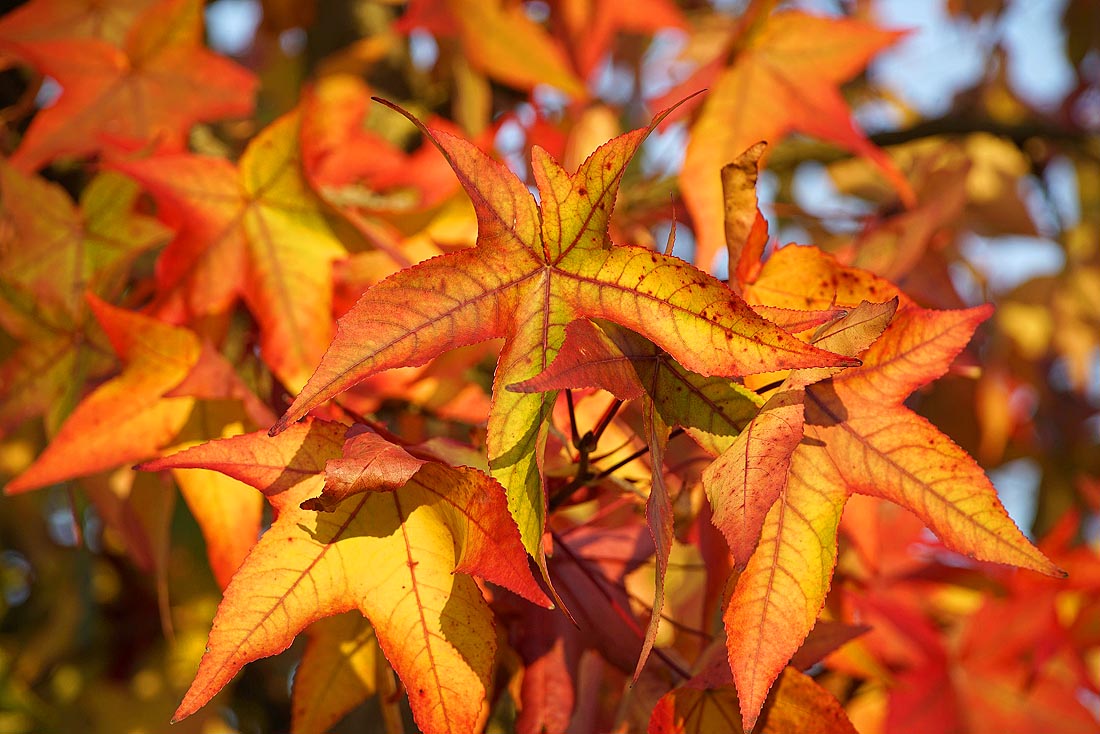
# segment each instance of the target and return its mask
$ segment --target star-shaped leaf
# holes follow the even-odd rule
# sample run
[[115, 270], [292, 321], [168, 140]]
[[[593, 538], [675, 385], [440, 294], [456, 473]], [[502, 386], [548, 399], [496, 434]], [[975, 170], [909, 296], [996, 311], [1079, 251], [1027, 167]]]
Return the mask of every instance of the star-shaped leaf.
[[723, 617], [729, 637], [729, 654], [746, 730], [755, 722], [770, 685], [812, 628], [825, 600], [836, 559], [837, 525], [849, 494], [857, 492], [888, 499], [913, 511], [948, 547], [982, 560], [1011, 564], [1056, 576], [1061, 572], [1018, 531], [997, 498], [995, 490], [976, 462], [931, 424], [901, 404], [912, 391], [942, 375], [992, 309], [983, 307], [960, 311], [927, 311], [911, 306], [900, 312], [885, 333], [863, 354], [864, 366], [804, 387], [803, 393], [777, 407], [781, 420], [769, 420], [768, 405], [747, 432], [762, 450], [737, 453], [709, 472], [709, 495], [720, 505], [723, 500], [719, 471], [735, 472], [745, 486], [744, 496], [776, 497], [765, 515], [758, 541], [734, 587]]
[[[786, 470], [792, 453], [802, 438], [803, 407], [805, 386], [830, 376], [830, 370], [811, 368], [793, 371], [746, 428], [737, 435], [729, 449], [703, 471], [704, 485], [711, 503], [713, 522], [725, 535], [737, 566], [744, 567], [756, 544], [767, 512], [786, 484]], [[882, 334], [896, 311], [897, 303], [895, 299], [882, 304], [863, 304], [846, 316], [823, 328], [812, 341], [816, 344], [834, 352], [857, 356]]]
[[[178, 720], [198, 710], [248, 662], [284, 650], [307, 625], [328, 616], [357, 608], [371, 622], [381, 648], [404, 684], [417, 725], [428, 734], [475, 732], [491, 679], [495, 644], [492, 614], [471, 574], [501, 585], [533, 602], [549, 605], [530, 572], [517, 529], [508, 514], [501, 486], [478, 470], [408, 457], [395, 471], [385, 462], [399, 449], [368, 430], [353, 431], [340, 457], [346, 426], [312, 421], [294, 426], [274, 439], [258, 432], [210, 443], [143, 465], [145, 469], [193, 467], [215, 469], [262, 489], [278, 516], [226, 588], [198, 674], [175, 716]], [[330, 513], [301, 508], [323, 488], [325, 463], [336, 460], [343, 466], [340, 475], [348, 482]]]
[[622, 172], [652, 126], [618, 137], [598, 149], [571, 176], [540, 148], [533, 149], [533, 172], [542, 198], [541, 212], [523, 182], [466, 141], [443, 132], [421, 128], [445, 154], [472, 200], [478, 217], [478, 247], [435, 258], [395, 274], [370, 289], [338, 323], [336, 337], [308, 384], [272, 430], [276, 434], [314, 407], [366, 377], [391, 367], [420, 365], [446, 350], [496, 337], [505, 338], [495, 374], [487, 441], [491, 472], [507, 489], [509, 506], [529, 553], [541, 560], [545, 502], [539, 465], [553, 393], [519, 394], [502, 389], [544, 371], [562, 345], [566, 325], [580, 317], [604, 318], [636, 331], [672, 355], [684, 367], [704, 375], [735, 375], [791, 367], [852, 364], [856, 361], [810, 347], [757, 315], [720, 282], [678, 259], [640, 247], [611, 245], [608, 224]]
[[[246, 419], [240, 403], [230, 394], [209, 390], [210, 400], [199, 400], [185, 390], [176, 394], [199, 363], [222, 359], [211, 354], [205, 358], [197, 336], [186, 329], [167, 324], [142, 314], [113, 306], [88, 293], [87, 299], [93, 313], [123, 365], [122, 373], [105, 382], [79, 402], [35, 462], [7, 485], [5, 492], [15, 494], [72, 479], [84, 477], [159, 455], [170, 447], [242, 431]], [[262, 504], [256, 492], [224, 477], [212, 479], [197, 472], [175, 472], [175, 480], [203, 532], [211, 565], [218, 582], [225, 585], [253, 543], [260, 526]]]
[[0, 45], [28, 61], [40, 72], [54, 78], [63, 90], [55, 105], [39, 111], [11, 160], [21, 170], [33, 170], [63, 155], [87, 155], [119, 143], [181, 147], [188, 130], [197, 122], [251, 114], [257, 81], [254, 75], [231, 61], [202, 48], [202, 3], [197, 0], [168, 0], [149, 8], [133, 23], [121, 48], [93, 38], [24, 43], [11, 39], [0, 39]]
[[225, 312], [242, 296], [260, 325], [262, 354], [279, 378], [292, 387], [299, 387], [320, 358], [331, 337], [332, 261], [345, 253], [322, 202], [309, 188], [300, 169], [297, 113], [289, 113], [265, 128], [248, 146], [237, 168], [223, 159], [186, 154], [162, 156], [114, 165], [146, 186], [156, 198], [163, 218], [178, 226], [178, 235], [158, 260], [157, 277], [160, 293], [154, 310], [173, 321], [187, 321], [195, 317]]

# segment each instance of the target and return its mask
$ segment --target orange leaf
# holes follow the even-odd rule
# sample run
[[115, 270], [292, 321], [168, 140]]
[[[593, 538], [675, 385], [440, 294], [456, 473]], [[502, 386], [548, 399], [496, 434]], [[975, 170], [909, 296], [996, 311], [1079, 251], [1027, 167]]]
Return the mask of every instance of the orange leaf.
[[991, 483], [974, 460], [926, 420], [904, 407], [901, 402], [914, 390], [945, 373], [978, 324], [993, 312], [987, 306], [961, 311], [928, 311], [912, 308], [903, 312], [883, 337], [866, 353], [864, 367], [807, 389], [807, 434], [826, 443], [850, 490], [890, 500], [912, 510], [948, 547], [979, 559], [1014, 565], [1051, 575], [1063, 574], [1022, 536], [1001, 505]]
[[62, 155], [84, 155], [111, 148], [113, 141], [139, 145], [160, 144], [180, 148], [187, 133], [195, 122], [251, 114], [257, 80], [251, 73], [225, 58], [202, 49], [202, 3], [197, 0], [168, 0], [149, 8], [133, 24], [121, 48], [93, 38], [6, 44], [41, 72], [54, 78], [63, 90], [56, 104], [37, 113], [11, 162], [24, 171], [34, 170]]
[[[978, 324], [992, 312], [988, 307], [959, 311], [928, 312], [912, 306], [900, 312], [888, 329], [863, 355], [864, 366], [804, 388], [804, 421], [793, 412], [784, 425], [793, 435], [772, 457], [774, 463], [755, 471], [752, 453], [730, 453], [730, 471], [741, 477], [749, 498], [776, 496], [767, 513], [759, 540], [733, 590], [724, 617], [729, 637], [731, 665], [741, 698], [742, 712], [746, 728], [754, 722], [769, 686], [809, 632], [824, 603], [836, 558], [836, 526], [849, 493], [858, 492], [889, 499], [913, 511], [951, 548], [983, 560], [1012, 564], [1055, 576], [1060, 571], [1025, 539], [1009, 518], [987, 478], [973, 460], [933, 426], [901, 405], [911, 391], [945, 373]], [[776, 478], [784, 461], [790, 461], [786, 473]]]
[[33, 465], [6, 486], [7, 493], [18, 493], [154, 456], [178, 434], [191, 412], [194, 402], [192, 398], [167, 398], [163, 396], [182, 381], [198, 359], [200, 350], [198, 339], [189, 331], [162, 323], [146, 316], [112, 306], [89, 294], [88, 302], [125, 366], [120, 375], [102, 385], [81, 402], [61, 427], [58, 433]]
[[854, 307], [863, 301], [879, 303], [898, 297], [902, 308], [911, 301], [891, 282], [862, 269], [841, 265], [833, 255], [825, 253], [816, 247], [788, 245], [775, 251], [764, 264], [755, 280], [744, 285], [744, 298], [750, 305], [799, 310], [809, 310]]
[[[784, 490], [790, 458], [803, 437], [804, 387], [836, 372], [825, 368], [794, 370], [780, 388], [764, 405], [749, 425], [737, 435], [730, 448], [704, 470], [702, 478], [713, 512], [712, 520], [727, 538], [736, 566], [744, 567], [755, 546], [768, 510]], [[848, 315], [821, 327], [813, 341], [824, 349], [855, 357], [869, 347], [885, 330], [897, 307], [896, 299], [882, 304], [862, 304]]]
[[[315, 496], [323, 483], [322, 462], [340, 457], [337, 440], [344, 426], [311, 422], [293, 427], [274, 439], [258, 433], [216, 441], [144, 465], [145, 469], [192, 467], [217, 469], [250, 482], [270, 497], [279, 514], [225, 591], [198, 674], [175, 716], [179, 720], [205, 704], [247, 662], [283, 651], [308, 624], [333, 614], [358, 608], [373, 625], [381, 649], [404, 683], [416, 723], [427, 733], [476, 731], [489, 686], [495, 648], [492, 615], [469, 571], [534, 601], [548, 603], [530, 574], [517, 530], [508, 516], [501, 487], [477, 470], [426, 461], [398, 488], [379, 486], [368, 478], [330, 513], [300, 509], [301, 503]], [[352, 437], [350, 450], [367, 461], [381, 447], [370, 433]]]
[[741, 284], [753, 281], [759, 271], [763, 254], [768, 238], [768, 225], [759, 209], [756, 186], [761, 158], [766, 147], [766, 142], [758, 142], [739, 155], [736, 160], [722, 167], [721, 178], [724, 206], [725, 240], [732, 272], [731, 283]]
[[300, 169], [298, 141], [298, 114], [292, 113], [276, 120], [253, 140], [242, 157], [238, 169], [221, 159], [189, 155], [159, 156], [140, 161], [115, 163], [116, 168], [136, 178], [153, 193], [162, 209], [161, 216], [179, 225], [178, 235], [158, 260], [159, 313], [176, 322], [225, 311], [241, 296], [260, 323], [262, 355], [280, 379], [293, 388], [299, 387], [321, 356], [331, 336], [332, 261], [345, 253], [321, 201], [309, 188]]
[[732, 63], [715, 80], [692, 129], [681, 177], [684, 196], [696, 226], [698, 265], [708, 268], [715, 254], [724, 247], [722, 223], [723, 199], [719, 168], [761, 139], [774, 143], [793, 130], [833, 142], [878, 164], [908, 204], [914, 198], [908, 183], [887, 156], [864, 137], [854, 125], [837, 85], [860, 72], [877, 52], [894, 42], [901, 35], [855, 20], [822, 18], [799, 12], [776, 13], [759, 26], [749, 25], [747, 38], [731, 38], [728, 43], [735, 46]]
[[533, 170], [543, 201], [541, 214], [524, 183], [465, 140], [421, 127], [445, 154], [474, 203], [479, 225], [478, 247], [438, 257], [395, 274], [370, 289], [339, 322], [336, 337], [311, 380], [272, 431], [279, 432], [306, 412], [366, 377], [391, 367], [420, 365], [446, 350], [496, 337], [505, 337], [495, 376], [487, 439], [491, 473], [507, 488], [510, 510], [516, 519], [528, 553], [541, 560], [545, 504], [538, 464], [553, 398], [552, 394], [516, 394], [502, 388], [541, 373], [561, 348], [566, 325], [580, 317], [603, 318], [635, 330], [661, 347], [688, 369], [707, 375], [733, 375], [784, 367], [853, 363], [849, 359], [812, 348], [760, 318], [718, 281], [678, 259], [638, 247], [612, 246], [608, 236], [608, 223], [621, 175], [652, 126], [623, 135], [600, 147], [570, 176], [540, 148], [534, 149]]
[[741, 702], [742, 717], [746, 731], [753, 727], [771, 685], [811, 630], [824, 601], [836, 559], [836, 534], [847, 493], [836, 469], [822, 447], [802, 445], [792, 454], [781, 492], [765, 517], [758, 543], [734, 589], [723, 616], [728, 638], [730, 663]]

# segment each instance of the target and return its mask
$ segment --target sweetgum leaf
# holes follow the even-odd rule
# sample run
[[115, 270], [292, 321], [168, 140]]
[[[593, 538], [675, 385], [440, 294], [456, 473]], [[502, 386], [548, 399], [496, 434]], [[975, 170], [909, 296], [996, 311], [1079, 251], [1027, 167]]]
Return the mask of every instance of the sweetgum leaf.
[[187, 154], [161, 155], [138, 161], [114, 163], [116, 168], [138, 180], [157, 200], [162, 218], [178, 225], [178, 234], [158, 261], [157, 277], [159, 293], [155, 308], [165, 319], [187, 321], [206, 315], [223, 313], [242, 297], [260, 325], [262, 355], [278, 377], [291, 387], [301, 386], [331, 337], [332, 261], [346, 253], [331, 224], [322, 201], [311, 191], [302, 173], [298, 141], [299, 115], [294, 111], [276, 120], [253, 139], [236, 167], [223, 159]]
[[[927, 311], [911, 306], [899, 313], [883, 335], [863, 354], [864, 366], [807, 386], [801, 399], [789, 400], [778, 417], [787, 438], [766, 450], [768, 464], [751, 452], [731, 453], [726, 465], [708, 469], [712, 502], [726, 501], [714, 476], [725, 469], [741, 477], [748, 497], [757, 498], [757, 513], [772, 498], [757, 542], [731, 594], [724, 616], [729, 638], [729, 653], [746, 729], [754, 723], [771, 684], [809, 632], [825, 600], [836, 559], [836, 530], [848, 495], [858, 492], [890, 500], [913, 511], [948, 547], [982, 560], [1011, 564], [1050, 575], [1061, 572], [1025, 539], [999, 502], [995, 490], [976, 462], [931, 424], [901, 404], [914, 389], [944, 374], [991, 308], [982, 307], [961, 311]], [[761, 421], [761, 429], [767, 437], [768, 424]], [[726, 515], [727, 531], [734, 521]]]
[[733, 161], [723, 166], [720, 171], [724, 206], [725, 240], [733, 275], [731, 282], [737, 284], [753, 281], [759, 270], [761, 257], [768, 240], [768, 224], [759, 208], [756, 185], [762, 156], [767, 144], [762, 141], [751, 146]]
[[599, 148], [571, 176], [538, 147], [533, 153], [533, 171], [543, 202], [541, 214], [524, 183], [469, 143], [448, 133], [420, 128], [444, 153], [473, 202], [479, 223], [478, 247], [438, 257], [392, 275], [366, 292], [354, 308], [338, 321], [336, 337], [307, 385], [271, 431], [275, 435], [311, 409], [368, 376], [393, 367], [419, 365], [449, 349], [496, 337], [506, 339], [496, 369], [487, 440], [491, 474], [507, 488], [509, 505], [529, 554], [541, 560], [545, 505], [539, 466], [553, 394], [516, 394], [502, 389], [542, 372], [561, 348], [566, 325], [581, 317], [608, 319], [642, 334], [670, 354], [686, 368], [704, 375], [735, 375], [788, 367], [856, 364], [855, 360], [824, 352], [802, 342], [758, 316], [720, 282], [680, 260], [638, 247], [611, 245], [607, 226], [618, 186], [629, 160], [663, 113], [650, 126], [622, 135]]
[[[225, 591], [197, 676], [176, 713], [177, 720], [190, 715], [211, 699], [247, 662], [283, 651], [306, 626], [332, 614], [357, 609], [371, 622], [381, 649], [405, 685], [416, 724], [427, 733], [475, 732], [489, 686], [496, 644], [491, 611], [469, 572], [501, 585], [530, 600], [548, 604], [527, 568], [527, 558], [498, 484], [478, 470], [427, 461], [411, 471], [404, 485], [379, 485], [366, 474], [356, 490], [327, 513], [300, 508], [322, 489], [324, 463], [339, 458], [345, 426], [312, 421], [294, 426], [273, 439], [260, 432], [212, 442], [142, 465], [145, 470], [187, 467], [217, 469], [251, 484], [266, 494], [278, 513], [272, 527], [263, 535]], [[384, 447], [371, 433], [351, 437], [349, 453], [366, 463]]]

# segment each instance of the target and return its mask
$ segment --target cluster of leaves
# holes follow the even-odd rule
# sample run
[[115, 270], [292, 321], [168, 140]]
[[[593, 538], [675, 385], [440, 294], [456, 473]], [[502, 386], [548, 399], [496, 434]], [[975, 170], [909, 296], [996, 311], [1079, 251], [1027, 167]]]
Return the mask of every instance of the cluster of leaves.
[[[989, 287], [964, 299], [951, 276], [968, 232], [1036, 234], [1016, 183], [1044, 180], [1034, 143], [1044, 132], [997, 123], [1004, 136], [922, 133], [887, 151], [858, 130], [840, 87], [901, 36], [866, 19], [823, 17], [757, 0], [729, 16], [702, 3], [442, 0], [345, 4], [363, 33], [349, 43], [341, 18], [314, 17], [312, 4], [268, 2], [250, 57], [236, 62], [205, 48], [201, 0], [32, 1], [0, 18], [0, 47], [11, 92], [0, 171], [0, 470], [6, 477], [0, 688], [5, 730], [140, 730], [176, 719], [185, 732], [238, 721], [242, 730], [282, 728], [281, 715], [262, 710], [289, 671], [260, 662], [308, 639], [295, 662], [288, 728], [301, 734], [346, 728], [357, 715], [368, 730], [740, 732], [1095, 731], [1100, 580], [1096, 552], [1076, 542], [1083, 516], [1064, 507], [1100, 503], [1086, 423], [1096, 411], [1089, 381], [1100, 334], [1100, 191], [1085, 184], [1100, 155], [1070, 115], [1041, 140], [1079, 168], [1082, 216], [1051, 234], [1066, 247], [1066, 271], [1002, 294]], [[879, 207], [852, 232], [787, 205], [818, 246], [773, 243], [756, 197], [765, 146], [795, 131], [825, 142], [836, 187]], [[602, 69], [634, 65], [640, 94], [649, 37], [669, 29], [682, 33], [694, 72], [651, 105], [665, 110], [625, 134], [633, 101], [595, 93]], [[1043, 456], [1071, 492], [1043, 505], [1040, 549], [1011, 520], [970, 448], [991, 466], [1010, 456]], [[632, 162], [654, 130], [688, 129], [686, 159], [677, 179], [646, 180]], [[80, 658], [77, 630], [90, 620], [118, 637]], [[676, 256], [676, 218], [686, 219], [695, 244], [692, 264]], [[776, 148], [771, 166], [788, 184], [797, 142]], [[994, 313], [985, 296], [1003, 301], [980, 353], [967, 345]], [[505, 166], [491, 148], [517, 133], [523, 142]], [[435, 62], [415, 62], [410, 47], [432, 37]], [[117, 702], [135, 698], [147, 704], [122, 724]], [[300, 29], [308, 29], [309, 53], [292, 53]], [[1092, 89], [1082, 51], [1080, 98]], [[197, 572], [194, 550], [212, 570], [212, 584]], [[728, 262], [728, 279], [709, 274], [716, 258]], [[220, 692], [245, 668], [235, 699]]]

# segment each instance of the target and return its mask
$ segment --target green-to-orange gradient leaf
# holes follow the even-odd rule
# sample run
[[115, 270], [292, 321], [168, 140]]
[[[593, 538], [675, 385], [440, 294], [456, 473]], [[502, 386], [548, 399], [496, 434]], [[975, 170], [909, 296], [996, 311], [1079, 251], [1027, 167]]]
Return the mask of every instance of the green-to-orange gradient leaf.
[[709, 268], [715, 254], [727, 246], [723, 236], [723, 198], [720, 169], [759, 141], [776, 142], [793, 130], [832, 142], [877, 163], [907, 203], [914, 197], [908, 184], [891, 160], [856, 128], [837, 85], [858, 74], [875, 54], [895, 41], [901, 35], [857, 20], [818, 17], [798, 12], [780, 12], [766, 19], [762, 24], [747, 24], [739, 35], [734, 31], [726, 47], [733, 61], [713, 79], [690, 81], [678, 90], [708, 86], [710, 90], [692, 130], [681, 175], [681, 189], [695, 224], [698, 265]]
[[33, 170], [63, 155], [86, 155], [120, 143], [180, 148], [191, 126], [197, 122], [251, 114], [257, 81], [253, 74], [229, 60], [203, 49], [202, 3], [197, 0], [167, 0], [149, 8], [133, 23], [121, 48], [94, 38], [70, 39], [24, 43], [17, 39], [0, 38], [0, 48], [22, 57], [42, 73], [54, 78], [63, 90], [55, 105], [40, 111], [31, 124], [21, 144], [12, 157], [13, 164], [24, 170]]
[[414, 459], [402, 463], [400, 471], [390, 471], [376, 458], [390, 454], [393, 446], [367, 430], [351, 435], [343, 462], [358, 461], [363, 469], [330, 513], [301, 509], [323, 489], [325, 463], [340, 458], [346, 426], [311, 421], [293, 426], [274, 438], [258, 433], [212, 442], [145, 465], [146, 469], [193, 467], [219, 470], [263, 490], [278, 515], [226, 589], [197, 676], [176, 713], [177, 719], [190, 715], [217, 693], [247, 662], [285, 650], [306, 626], [324, 617], [357, 609], [372, 623], [380, 648], [403, 682], [417, 725], [428, 734], [476, 732], [489, 687], [496, 645], [491, 612], [470, 572], [537, 603], [549, 604], [531, 575], [516, 527], [507, 512], [502, 487], [479, 470]]
[[[799, 440], [785, 440], [789, 463], [780, 478], [778, 496], [767, 512], [758, 542], [736, 584], [724, 614], [731, 664], [747, 730], [755, 721], [771, 684], [812, 628], [826, 597], [836, 559], [838, 522], [849, 494], [857, 492], [890, 500], [911, 510], [950, 548], [981, 560], [1010, 564], [1056, 576], [1060, 571], [1030, 544], [1008, 516], [989, 481], [975, 461], [933, 425], [902, 405], [913, 390], [943, 375], [979, 325], [993, 310], [988, 306], [959, 311], [926, 311], [911, 305], [899, 312], [884, 334], [863, 354], [864, 366], [805, 387], [802, 411], [791, 411], [786, 426]], [[750, 493], [760, 482], [773, 483], [773, 474], [783, 471], [781, 456], [770, 463], [739, 467]], [[750, 451], [743, 461], [755, 461]]]
[[99, 387], [82, 401], [64, 423], [45, 450], [30, 467], [6, 486], [7, 493], [21, 492], [153, 457], [180, 432], [192, 410], [194, 399], [187, 397], [164, 397], [168, 392], [182, 382], [199, 359], [200, 341], [191, 331], [160, 322], [147, 316], [111, 306], [89, 293], [88, 300], [95, 315], [124, 365], [122, 373]]
[[422, 129], [447, 157], [474, 204], [479, 224], [478, 247], [435, 258], [397, 273], [367, 291], [353, 309], [339, 320], [335, 339], [308, 384], [272, 430], [276, 434], [321, 403], [368, 376], [393, 367], [419, 365], [449, 349], [497, 337], [506, 339], [496, 368], [487, 440], [491, 474], [507, 488], [509, 505], [528, 551], [540, 560], [545, 507], [539, 464], [554, 393], [521, 394], [502, 389], [541, 373], [560, 349], [568, 323], [583, 317], [607, 319], [634, 330], [664, 349], [686, 368], [704, 375], [736, 375], [789, 367], [850, 364], [854, 361], [809, 346], [755, 314], [723, 284], [679, 259], [634, 246], [613, 246], [608, 237], [608, 222], [623, 171], [652, 126], [620, 136], [600, 147], [571, 176], [540, 147], [533, 150], [533, 173], [541, 195], [541, 212], [524, 183], [469, 143], [445, 132]]
[[299, 115], [290, 112], [260, 132], [248, 146], [237, 168], [223, 159], [186, 154], [160, 156], [114, 165], [149, 189], [159, 204], [161, 217], [178, 227], [177, 236], [158, 260], [156, 312], [175, 322], [227, 311], [241, 297], [260, 324], [262, 357], [280, 379], [296, 390], [321, 358], [332, 334], [332, 261], [346, 253], [332, 228], [323, 203], [309, 188], [301, 171], [298, 139]]

